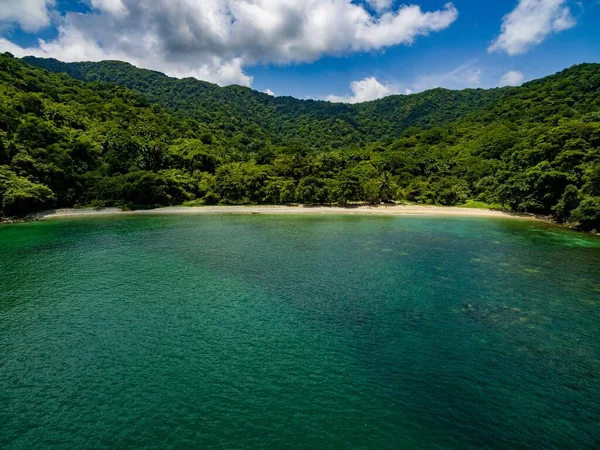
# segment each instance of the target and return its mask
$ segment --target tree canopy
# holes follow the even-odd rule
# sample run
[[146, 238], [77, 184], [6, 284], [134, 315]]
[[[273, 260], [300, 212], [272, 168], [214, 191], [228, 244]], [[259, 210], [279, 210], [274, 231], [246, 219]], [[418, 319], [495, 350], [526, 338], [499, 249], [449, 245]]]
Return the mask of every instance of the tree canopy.
[[21, 215], [41, 209], [87, 205], [145, 206], [183, 204], [336, 203], [404, 201], [428, 204], [456, 205], [475, 200], [517, 211], [551, 214], [560, 222], [576, 222], [584, 229], [600, 229], [600, 64], [583, 64], [518, 88], [454, 91], [439, 89], [408, 96], [395, 96], [354, 106], [274, 97], [237, 86], [223, 88], [193, 79], [177, 80], [121, 62], [63, 64], [59, 61], [27, 58], [23, 61], [6, 54], [0, 56], [0, 216]]

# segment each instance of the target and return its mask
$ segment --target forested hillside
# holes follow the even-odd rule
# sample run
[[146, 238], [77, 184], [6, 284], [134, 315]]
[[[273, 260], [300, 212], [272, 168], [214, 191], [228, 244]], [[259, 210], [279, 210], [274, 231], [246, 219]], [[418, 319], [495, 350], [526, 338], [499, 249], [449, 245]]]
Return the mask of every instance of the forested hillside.
[[377, 141], [396, 139], [410, 126], [425, 128], [444, 125], [490, 104], [510, 92], [511, 88], [487, 90], [474, 90], [454, 91], [438, 89], [410, 96], [391, 96], [379, 101], [356, 105], [336, 104], [323, 101], [299, 100], [289, 97], [274, 97], [240, 86], [221, 87], [191, 78], [181, 80], [168, 77], [160, 73], [136, 68], [130, 64], [118, 61], [65, 63], [52, 59], [41, 59], [29, 57], [24, 59], [28, 63], [56, 73], [64, 73], [84, 81], [101, 81], [113, 83], [136, 91], [153, 103], [157, 103], [182, 117], [194, 118], [231, 138], [239, 134], [247, 138], [268, 140], [276, 145], [296, 143], [311, 150], [322, 151], [366, 144]]
[[65, 64], [50, 60], [26, 60], [69, 75], [51, 73], [6, 55], [0, 55], [0, 216], [20, 215], [44, 208], [86, 205], [146, 206], [179, 204], [332, 203], [406, 201], [430, 204], [455, 205], [474, 200], [518, 211], [553, 214], [557, 221], [571, 221], [586, 229], [600, 229], [600, 65], [584, 64], [518, 88], [453, 92], [439, 89], [411, 96], [397, 96], [359, 105], [341, 105], [272, 97], [239, 87], [222, 88], [195, 80], [176, 80], [118, 62]]

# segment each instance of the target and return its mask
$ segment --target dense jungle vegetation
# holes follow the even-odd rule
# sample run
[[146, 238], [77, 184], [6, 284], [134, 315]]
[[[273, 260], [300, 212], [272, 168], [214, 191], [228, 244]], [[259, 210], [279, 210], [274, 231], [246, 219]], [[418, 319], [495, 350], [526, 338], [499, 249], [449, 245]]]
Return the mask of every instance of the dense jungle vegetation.
[[574, 222], [584, 229], [600, 229], [600, 64], [583, 64], [518, 88], [454, 91], [439, 89], [408, 96], [396, 96], [358, 105], [350, 105], [272, 97], [238, 86], [223, 88], [193, 79], [179, 80], [119, 62], [65, 64], [55, 60], [15, 59], [9, 54], [0, 55], [0, 216], [17, 216], [52, 207], [117, 205], [132, 207], [183, 204], [207, 204], [302, 203], [306, 204], [404, 201], [428, 204], [457, 205], [475, 201], [512, 210], [553, 215], [558, 222]]

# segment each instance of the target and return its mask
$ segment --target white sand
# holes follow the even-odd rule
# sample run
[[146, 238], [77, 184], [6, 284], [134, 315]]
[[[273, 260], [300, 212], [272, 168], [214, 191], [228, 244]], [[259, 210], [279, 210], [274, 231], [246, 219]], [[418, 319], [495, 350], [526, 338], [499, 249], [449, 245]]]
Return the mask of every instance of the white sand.
[[534, 219], [534, 215], [518, 214], [494, 210], [416, 205], [393, 205], [391, 206], [357, 206], [353, 207], [301, 206], [217, 206], [195, 207], [166, 207], [149, 210], [123, 211], [117, 208], [62, 209], [46, 211], [31, 215], [29, 218], [43, 220], [48, 219], [68, 217], [127, 215], [192, 215], [215, 214], [254, 214], [277, 215], [287, 214], [291, 215], [300, 214], [319, 215], [326, 214], [349, 215], [378, 215], [401, 216], [453, 216], [476, 217], [509, 217], [527, 219]]

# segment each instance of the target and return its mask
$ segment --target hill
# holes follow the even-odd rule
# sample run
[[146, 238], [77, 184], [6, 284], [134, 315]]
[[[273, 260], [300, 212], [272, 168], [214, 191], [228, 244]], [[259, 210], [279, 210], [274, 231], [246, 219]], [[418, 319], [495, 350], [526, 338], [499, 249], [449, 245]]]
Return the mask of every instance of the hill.
[[358, 105], [336, 104], [323, 101], [300, 100], [290, 97], [274, 97], [240, 86], [221, 87], [191, 78], [185, 79], [175, 79], [154, 71], [139, 69], [127, 63], [117, 61], [65, 63], [52, 59], [42, 59], [27, 57], [23, 61], [56, 73], [65, 73], [74, 78], [84, 81], [99, 81], [113, 83], [136, 91], [152, 102], [159, 104], [182, 117], [193, 118], [231, 136], [237, 133], [259, 137], [278, 145], [296, 142], [309, 149], [321, 151], [399, 138], [404, 130], [412, 126], [423, 128], [443, 125], [489, 105], [509, 92], [510, 88], [487, 90], [474, 90], [454, 91], [439, 89], [408, 96], [395, 95], [378, 101]]
[[332, 203], [398, 201], [450, 205], [476, 201], [516, 210], [555, 215], [556, 221], [571, 221], [586, 229], [600, 228], [600, 64], [583, 64], [518, 88], [462, 91], [436, 90], [409, 96], [396, 96], [358, 105], [340, 105], [267, 96], [239, 86], [223, 88], [196, 80], [177, 80], [119, 62], [64, 64], [49, 60], [30, 60], [64, 74], [52, 73], [4, 54], [0, 56], [0, 215], [17, 215], [54, 206], [99, 205], [140, 206], [181, 204]]

